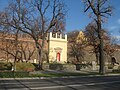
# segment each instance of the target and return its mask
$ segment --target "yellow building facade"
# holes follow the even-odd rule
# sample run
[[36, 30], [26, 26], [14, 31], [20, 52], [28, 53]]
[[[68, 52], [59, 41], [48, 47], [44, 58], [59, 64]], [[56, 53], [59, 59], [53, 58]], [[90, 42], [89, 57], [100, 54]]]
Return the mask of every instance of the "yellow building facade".
[[76, 42], [81, 43], [85, 41], [87, 41], [87, 39], [84, 34], [83, 31], [80, 31], [76, 39]]

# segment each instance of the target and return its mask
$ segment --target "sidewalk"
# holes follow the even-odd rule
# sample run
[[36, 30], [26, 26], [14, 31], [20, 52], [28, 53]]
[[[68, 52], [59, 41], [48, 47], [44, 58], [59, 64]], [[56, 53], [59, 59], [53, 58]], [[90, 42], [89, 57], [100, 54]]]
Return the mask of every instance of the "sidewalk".
[[90, 73], [97, 73], [97, 71], [86, 71], [82, 70], [76, 71], [78, 70], [73, 71], [69, 71], [61, 70], [44, 70], [40, 71], [34, 71], [29, 73], [32, 74], [52, 74], [50, 73], [56, 74], [69, 73], [85, 73], [83, 74]]
[[[109, 76], [116, 75], [120, 75], [120, 73], [115, 73], [117, 74], [113, 73], [108, 73], [104, 75], [101, 75], [97, 72], [99, 71], [87, 71], [83, 70], [77, 71], [78, 70], [74, 71], [69, 71], [55, 70], [44, 70], [42, 71], [34, 71], [29, 73], [32, 74], [69, 74], [69, 76], [71, 76], [74, 74], [78, 74], [79, 77], [79, 75], [82, 76]], [[70, 75], [70, 74], [71, 74], [72, 75]]]

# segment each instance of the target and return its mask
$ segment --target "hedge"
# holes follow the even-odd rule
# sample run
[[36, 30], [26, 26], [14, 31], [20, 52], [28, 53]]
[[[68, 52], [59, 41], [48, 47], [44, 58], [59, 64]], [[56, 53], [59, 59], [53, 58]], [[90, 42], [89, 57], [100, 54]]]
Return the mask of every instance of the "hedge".
[[[22, 62], [20, 63], [16, 63], [15, 67], [16, 69], [16, 71], [31, 71], [35, 70], [35, 66], [31, 63]], [[0, 62], [0, 71], [10, 71], [12, 69], [13, 63], [7, 62]]]
[[35, 70], [35, 66], [31, 63], [16, 63], [16, 71], [31, 71]]

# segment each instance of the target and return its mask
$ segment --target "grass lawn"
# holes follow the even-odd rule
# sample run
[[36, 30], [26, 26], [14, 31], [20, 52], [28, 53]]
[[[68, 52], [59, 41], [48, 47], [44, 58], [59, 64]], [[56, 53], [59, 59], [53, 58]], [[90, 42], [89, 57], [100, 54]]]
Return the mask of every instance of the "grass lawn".
[[[74, 73], [69, 72], [61, 73], [51, 73], [53, 72], [49, 73], [41, 73], [31, 74], [28, 72], [16, 72], [6, 71], [4, 72], [0, 72], [0, 78], [23, 78], [27, 77], [31, 78], [36, 77], [58, 77], [71, 76], [83, 76], [96, 75], [101, 75], [97, 72], [92, 72], [82, 73], [78, 73], [72, 72]], [[120, 73], [116, 73], [115, 72], [111, 73], [105, 73], [108, 74], [120, 74]]]
[[4, 72], [0, 72], [0, 78], [19, 78], [32, 77], [56, 77], [69, 76], [83, 76], [92, 75], [96, 75], [99, 73], [71, 73], [67, 72], [63, 73], [43, 73], [35, 74], [31, 74], [28, 72], [16, 72], [6, 71]]

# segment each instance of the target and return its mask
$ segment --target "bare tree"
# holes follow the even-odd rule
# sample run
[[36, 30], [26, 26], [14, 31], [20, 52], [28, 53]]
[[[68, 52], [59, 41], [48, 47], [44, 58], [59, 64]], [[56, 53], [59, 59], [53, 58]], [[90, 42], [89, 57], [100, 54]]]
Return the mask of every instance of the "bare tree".
[[[20, 41], [23, 43], [20, 43], [20, 49], [23, 55], [23, 58], [27, 63], [30, 59], [31, 61], [32, 56], [34, 56], [36, 48], [35, 47], [34, 45], [29, 45], [27, 41], [25, 42]], [[32, 44], [34, 43], [29, 42]], [[34, 57], [34, 58], [35, 58], [36, 57]]]
[[74, 63], [78, 64], [76, 63], [82, 63], [82, 60], [83, 62], [85, 51], [84, 53], [85, 49], [84, 49], [86, 45], [86, 41], [83, 36], [83, 38], [81, 37], [82, 38], [78, 38], [79, 34], [79, 31], [71, 31], [73, 32], [69, 32], [68, 35], [68, 39], [69, 47], [68, 45], [69, 51], [68, 50], [69, 56], [73, 57], [76, 59], [72, 62]]
[[[93, 50], [93, 54], [94, 52], [96, 56], [96, 60], [99, 65], [99, 41], [98, 37], [97, 28], [96, 24], [92, 22], [93, 23], [88, 24], [88, 25], [85, 29], [85, 35], [88, 40], [88, 45], [93, 47], [92, 52]], [[101, 29], [101, 31], [104, 43], [104, 52], [105, 54], [110, 56], [111, 57], [114, 51], [115, 51], [111, 42], [111, 37], [108, 31], [104, 29]]]
[[90, 10], [90, 17], [92, 17], [95, 21], [97, 25], [97, 30], [99, 41], [99, 60], [100, 64], [99, 73], [104, 74], [105, 72], [105, 70], [104, 63], [105, 65], [104, 60], [104, 50], [103, 52], [104, 44], [103, 39], [101, 31], [102, 27], [102, 22], [104, 22], [108, 16], [109, 15], [111, 15], [111, 11], [112, 9], [110, 5], [107, 3], [110, 1], [106, 0], [83, 0], [84, 4], [85, 4], [85, 8], [84, 12], [88, 12], [86, 11]]
[[[22, 62], [22, 60], [21, 56], [22, 58], [21, 54], [22, 55], [20, 51], [19, 50], [19, 43], [20, 43], [18, 39], [18, 33], [19, 31], [14, 32], [14, 31], [9, 32], [11, 31], [7, 32], [9, 31], [6, 32], [5, 33], [3, 28], [3, 33], [4, 31], [3, 36], [0, 37], [1, 41], [1, 45], [0, 50], [6, 53], [7, 57], [7, 61], [8, 60], [10, 56], [12, 60], [14, 57], [14, 59], [13, 63], [14, 61], [13, 65], [14, 71], [15, 69], [15, 64], [17, 60], [21, 60]], [[1, 33], [2, 35], [2, 32]]]
[[12, 2], [4, 13], [1, 14], [1, 24], [10, 26], [13, 29], [19, 30], [25, 33], [30, 35], [33, 39], [35, 42], [35, 43], [38, 53], [39, 66], [37, 67], [40, 69], [42, 69], [42, 62], [43, 50], [46, 37], [46, 36], [49, 31], [57, 31], [55, 30], [61, 31], [59, 30], [63, 29], [65, 23], [64, 18], [65, 18], [64, 5], [60, 0], [16, 0], [16, 2]]
[[94, 54], [95, 52], [96, 60], [97, 64], [99, 60], [99, 44], [98, 35], [96, 31], [96, 29], [97, 29], [95, 24], [93, 23], [91, 23], [87, 25], [85, 29], [85, 36], [88, 40], [87, 39], [88, 43], [87, 42], [88, 46], [92, 46], [93, 47], [92, 51], [93, 51]]

